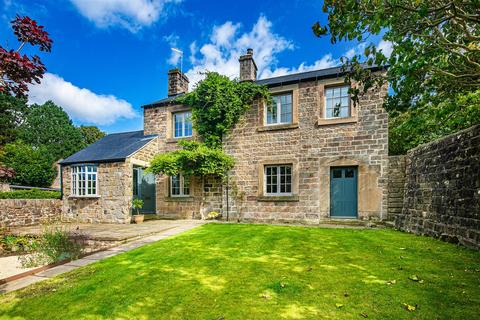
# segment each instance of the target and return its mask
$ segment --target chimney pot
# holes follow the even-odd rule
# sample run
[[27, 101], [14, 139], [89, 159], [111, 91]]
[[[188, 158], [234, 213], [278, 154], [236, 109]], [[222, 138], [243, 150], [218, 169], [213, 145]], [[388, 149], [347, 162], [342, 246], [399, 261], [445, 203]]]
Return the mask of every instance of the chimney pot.
[[189, 81], [186, 75], [181, 72], [178, 68], [176, 68], [168, 71], [168, 96], [174, 96], [179, 94], [188, 92], [188, 87]]

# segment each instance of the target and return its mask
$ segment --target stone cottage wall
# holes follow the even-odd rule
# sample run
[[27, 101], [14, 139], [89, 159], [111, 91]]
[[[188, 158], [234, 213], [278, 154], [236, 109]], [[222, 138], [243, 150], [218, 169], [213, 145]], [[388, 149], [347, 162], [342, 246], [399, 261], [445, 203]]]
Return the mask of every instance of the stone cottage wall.
[[132, 165], [127, 162], [117, 162], [113, 163], [99, 163], [97, 169], [99, 197], [89, 198], [75, 197], [71, 195], [71, 166], [63, 166], [63, 207], [64, 217], [66, 220], [84, 223], [130, 223], [131, 203], [133, 196], [133, 176]]
[[419, 234], [432, 236], [455, 242], [459, 242], [467, 246], [480, 248], [480, 124], [471, 128], [430, 143], [418, 147], [408, 152], [406, 162], [406, 178], [404, 204], [402, 213], [397, 215], [395, 221], [397, 227], [403, 230]]
[[[163, 218], [172, 219], [184, 219], [201, 218], [201, 216], [211, 211], [221, 211], [221, 183], [215, 179], [210, 177], [206, 177], [204, 182], [201, 177], [191, 177], [190, 193], [190, 197], [171, 197], [169, 190], [169, 177], [160, 175], [156, 177], [157, 196], [156, 201], [157, 215]], [[144, 130], [145, 134], [158, 134], [157, 153], [163, 153], [179, 149], [178, 143], [181, 139], [174, 139], [172, 131], [173, 113], [189, 110], [187, 107], [180, 105], [167, 105], [169, 106], [149, 107], [144, 107]], [[195, 139], [195, 136], [187, 139]], [[203, 187], [205, 192], [201, 191]]]
[[27, 226], [56, 221], [61, 220], [62, 208], [62, 201], [58, 199], [0, 199], [0, 227]]
[[394, 220], [395, 216], [402, 213], [403, 206], [404, 192], [404, 187], [406, 178], [405, 175], [405, 161], [406, 163], [405, 155], [401, 155], [397, 156], [389, 156], [388, 183], [388, 220]]
[[[371, 92], [360, 98], [359, 106], [353, 107], [352, 113], [355, 118], [337, 121], [326, 121], [322, 118], [325, 85], [343, 84], [343, 79], [331, 79], [319, 81], [302, 82], [297, 85], [273, 88], [276, 92], [293, 91], [293, 124], [272, 130], [263, 126], [263, 106], [259, 103], [255, 104], [224, 140], [224, 150], [235, 158], [236, 163], [230, 177], [229, 213], [231, 217], [248, 220], [290, 222], [298, 221], [316, 223], [330, 216], [330, 168], [336, 166], [358, 166], [358, 218], [363, 219], [381, 219], [387, 216], [388, 134], [388, 116], [382, 106], [387, 87]], [[295, 195], [286, 201], [276, 201], [262, 196], [263, 188], [261, 181], [263, 174], [263, 164], [292, 163], [294, 168], [293, 185]], [[224, 196], [222, 203], [225, 211], [226, 205]]]

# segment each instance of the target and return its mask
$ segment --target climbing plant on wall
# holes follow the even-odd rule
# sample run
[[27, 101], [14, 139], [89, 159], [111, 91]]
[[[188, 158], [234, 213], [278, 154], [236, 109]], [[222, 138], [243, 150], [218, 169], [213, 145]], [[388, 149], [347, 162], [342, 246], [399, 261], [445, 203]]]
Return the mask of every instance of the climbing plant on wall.
[[157, 155], [152, 161], [149, 170], [156, 174], [176, 175], [181, 172], [186, 175], [204, 176], [209, 175], [224, 177], [229, 170], [233, 167], [234, 159], [222, 151], [221, 145], [224, 135], [228, 133], [238, 121], [241, 116], [250, 108], [255, 99], [270, 99], [267, 87], [257, 85], [252, 82], [241, 82], [237, 80], [231, 80], [227, 77], [214, 72], [208, 72], [204, 80], [200, 81], [193, 91], [177, 99], [178, 102], [191, 107], [193, 126], [201, 138], [202, 142], [180, 141], [181, 149]]

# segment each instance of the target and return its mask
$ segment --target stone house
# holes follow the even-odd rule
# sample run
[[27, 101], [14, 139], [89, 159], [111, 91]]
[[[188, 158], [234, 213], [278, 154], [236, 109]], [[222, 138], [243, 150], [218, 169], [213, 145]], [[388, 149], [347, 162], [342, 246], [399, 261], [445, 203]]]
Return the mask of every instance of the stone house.
[[[142, 174], [155, 154], [175, 150], [180, 139], [198, 139], [192, 126], [190, 109], [174, 99], [188, 91], [188, 78], [177, 69], [168, 72], [168, 97], [144, 106], [144, 131], [111, 135], [62, 161], [64, 205], [65, 216], [70, 219], [98, 222], [129, 222], [131, 200], [135, 197], [146, 199], [145, 213], [154, 213], [163, 218], [200, 218], [212, 211], [221, 212], [224, 218], [242, 220], [317, 223], [322, 220], [339, 218], [362, 219], [384, 219], [387, 214], [388, 132], [388, 116], [382, 106], [387, 90], [386, 86], [361, 96], [357, 104], [351, 100], [340, 68], [331, 68], [259, 80], [255, 79], [257, 69], [251, 48], [239, 59], [240, 81], [251, 81], [268, 86], [273, 98], [273, 105], [267, 105], [262, 101], [256, 101], [223, 141], [223, 150], [235, 158], [235, 166], [224, 183], [215, 177], [154, 176]], [[374, 67], [374, 71], [382, 72], [380, 68]]]

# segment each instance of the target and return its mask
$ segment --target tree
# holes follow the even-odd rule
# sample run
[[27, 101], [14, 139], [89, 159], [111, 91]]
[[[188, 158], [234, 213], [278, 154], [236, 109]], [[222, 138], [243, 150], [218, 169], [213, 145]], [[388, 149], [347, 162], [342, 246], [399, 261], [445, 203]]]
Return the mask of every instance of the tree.
[[89, 145], [99, 140], [105, 136], [105, 132], [101, 131], [98, 127], [94, 126], [86, 126], [82, 125], [77, 129], [79, 129], [83, 137], [83, 142], [84, 140], [85, 145]]
[[86, 146], [81, 132], [73, 124], [66, 112], [60, 107], [56, 105], [51, 101], [48, 101], [42, 105], [35, 104], [30, 106], [26, 115], [25, 121], [22, 125], [19, 132], [19, 137], [22, 141], [35, 147], [45, 147], [51, 157], [55, 161], [59, 159], [67, 157], [80, 150]]
[[53, 181], [56, 175], [56, 169], [53, 165], [52, 159], [47, 148], [43, 146], [39, 147], [33, 147], [30, 145], [20, 142], [14, 142], [6, 145], [0, 158], [0, 162], [4, 164], [8, 168], [13, 169], [15, 173], [14, 177], [10, 180], [12, 184], [40, 187], [49, 187]]
[[23, 17], [18, 16], [11, 22], [14, 33], [20, 44], [16, 50], [10, 49], [6, 49], [0, 46], [0, 93], [11, 94], [19, 96], [24, 96], [28, 90], [28, 84], [39, 83], [46, 69], [40, 58], [36, 55], [29, 57], [26, 55], [21, 56], [20, 52], [27, 43], [33, 46], [38, 46], [40, 51], [51, 52], [52, 41], [47, 32], [42, 29], [45, 27], [37, 25], [36, 21], [31, 19], [27, 16]]
[[27, 109], [26, 99], [22, 98], [19, 98], [0, 93], [0, 148], [6, 144], [12, 142], [16, 140], [18, 134], [18, 130], [19, 126], [23, 123], [24, 116]]
[[[354, 40], [365, 41], [370, 35], [381, 35], [383, 40], [392, 44], [392, 52], [389, 57], [370, 42], [362, 53], [350, 59], [344, 59], [345, 66], [352, 69], [351, 77], [366, 84], [365, 90], [374, 85], [389, 81], [394, 94], [389, 98], [386, 105], [389, 110], [405, 110], [410, 107], [432, 101], [439, 101], [456, 95], [460, 92], [470, 92], [480, 87], [480, 5], [478, 0], [463, 1], [459, 0], [371, 0], [365, 1], [349, 0], [324, 0], [323, 11], [328, 14], [328, 26], [323, 26], [317, 22], [312, 29], [318, 37], [329, 34], [332, 44], [344, 40]], [[360, 67], [360, 62], [366, 60], [367, 64], [390, 65], [385, 76], [372, 73]]]

